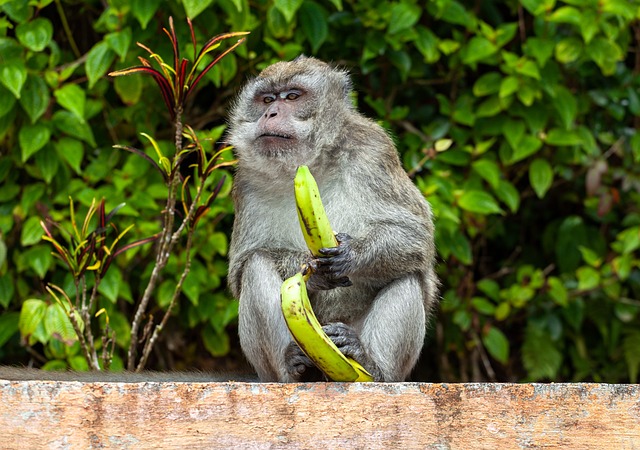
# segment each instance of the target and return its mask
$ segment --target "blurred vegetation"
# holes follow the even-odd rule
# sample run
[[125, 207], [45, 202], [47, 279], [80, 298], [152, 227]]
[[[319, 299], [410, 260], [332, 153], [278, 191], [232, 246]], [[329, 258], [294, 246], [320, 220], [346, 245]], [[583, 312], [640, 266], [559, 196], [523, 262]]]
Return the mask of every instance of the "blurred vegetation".
[[[251, 31], [246, 42], [209, 71], [185, 106], [184, 119], [205, 143], [222, 140], [226, 107], [243, 81], [270, 63], [305, 53], [339, 64], [352, 71], [359, 110], [381, 122], [394, 136], [406, 168], [434, 207], [443, 298], [415, 377], [430, 381], [525, 380], [637, 382], [640, 365], [640, 197], [640, 0], [400, 1], [227, 0], [133, 1], [0, 0], [0, 363], [30, 363], [51, 368], [87, 366], [56, 301], [45, 290], [49, 282], [73, 293], [73, 280], [43, 238], [42, 219], [70, 223], [69, 198], [75, 200], [78, 219], [104, 197], [107, 212], [125, 203], [112, 219], [120, 231], [134, 225], [123, 240], [129, 243], [158, 233], [165, 189], [162, 177], [141, 157], [111, 147], [116, 144], [140, 147], [157, 160], [156, 151], [140, 133], [151, 135], [168, 155], [174, 138], [169, 115], [150, 77], [107, 77], [106, 72], [138, 65], [139, 41], [171, 61], [171, 46], [162, 30], [172, 15], [184, 55], [192, 51], [186, 16], [193, 20], [197, 42], [228, 31]], [[229, 195], [233, 172], [221, 169], [215, 177], [228, 176], [207, 217], [198, 224], [193, 239], [193, 257], [183, 293], [149, 361], [152, 368], [226, 368], [240, 362], [235, 326], [238, 305], [225, 288], [226, 256], [233, 211]], [[147, 284], [154, 261], [152, 244], [135, 247], [115, 257], [99, 287], [97, 328], [108, 326], [115, 334], [114, 368], [123, 367], [135, 304]], [[148, 313], [160, 317], [168, 306], [182, 269], [184, 245], [169, 261]]]

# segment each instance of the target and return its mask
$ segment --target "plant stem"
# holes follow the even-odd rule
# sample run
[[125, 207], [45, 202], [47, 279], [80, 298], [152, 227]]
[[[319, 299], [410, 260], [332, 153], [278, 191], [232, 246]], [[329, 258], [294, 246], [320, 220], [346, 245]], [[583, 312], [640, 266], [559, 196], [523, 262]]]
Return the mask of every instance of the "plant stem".
[[144, 292], [135, 314], [131, 329], [131, 337], [128, 355], [127, 368], [131, 371], [141, 371], [145, 364], [138, 364], [136, 367], [136, 358], [139, 341], [138, 338], [139, 329], [153, 292], [158, 281], [160, 274], [166, 265], [175, 242], [172, 238], [172, 231], [175, 218], [176, 189], [179, 183], [179, 171], [176, 165], [182, 150], [182, 134], [183, 126], [181, 118], [182, 114], [182, 109], [176, 106], [176, 112], [174, 121], [175, 135], [175, 147], [176, 151], [173, 160], [172, 173], [168, 182], [168, 195], [164, 215], [164, 222], [162, 231], [156, 256], [156, 262], [147, 286]]

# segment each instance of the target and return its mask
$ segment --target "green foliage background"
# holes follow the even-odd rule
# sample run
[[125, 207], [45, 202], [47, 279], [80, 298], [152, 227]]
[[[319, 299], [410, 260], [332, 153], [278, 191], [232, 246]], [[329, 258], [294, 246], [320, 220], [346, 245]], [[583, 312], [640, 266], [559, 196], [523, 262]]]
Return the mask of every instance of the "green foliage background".
[[[168, 57], [170, 43], [162, 31], [172, 15], [186, 56], [191, 53], [186, 16], [192, 17], [199, 42], [226, 31], [252, 31], [246, 43], [211, 72], [185, 113], [185, 122], [214, 141], [222, 137], [226, 107], [242, 81], [270, 63], [305, 53], [345, 66], [353, 73], [359, 109], [380, 121], [395, 137], [406, 168], [434, 207], [443, 300], [415, 377], [430, 380], [527, 380], [637, 382], [640, 365], [640, 118], [640, 0], [411, 1], [287, 0], [124, 1], [0, 0], [0, 364], [36, 362], [49, 368], [85, 366], [76, 346], [60, 324], [60, 313], [43, 288], [48, 281], [72, 289], [71, 280], [41, 238], [40, 219], [46, 215], [63, 224], [69, 222], [68, 197], [87, 208], [93, 199], [106, 198], [108, 210], [126, 201], [115, 220], [121, 228], [135, 224], [129, 240], [156, 233], [163, 192], [161, 179], [142, 158], [111, 148], [115, 144], [149, 147], [140, 132], [152, 135], [169, 151], [173, 134], [159, 93], [149, 78], [134, 76], [107, 79], [106, 71], [137, 65], [138, 41]], [[225, 288], [227, 246], [232, 218], [229, 181], [196, 235], [197, 250], [182, 301], [154, 355], [154, 368], [212, 368], [235, 364], [239, 357], [234, 325], [238, 307]], [[149, 274], [152, 261], [149, 245], [121, 255], [101, 287], [101, 301], [117, 334], [120, 358], [125, 352], [132, 309]], [[154, 301], [156, 314], [166, 307], [178, 268], [171, 263]]]

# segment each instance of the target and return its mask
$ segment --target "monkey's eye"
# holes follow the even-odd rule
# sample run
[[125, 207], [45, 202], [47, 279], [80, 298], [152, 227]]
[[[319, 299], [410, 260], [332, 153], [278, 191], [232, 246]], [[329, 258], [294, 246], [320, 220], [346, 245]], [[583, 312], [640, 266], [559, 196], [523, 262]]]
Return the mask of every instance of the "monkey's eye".
[[285, 99], [290, 100], [295, 100], [300, 97], [300, 93], [292, 91], [287, 93], [286, 94]]
[[268, 94], [263, 96], [263, 102], [267, 104], [272, 102], [276, 100], [276, 96], [272, 94]]

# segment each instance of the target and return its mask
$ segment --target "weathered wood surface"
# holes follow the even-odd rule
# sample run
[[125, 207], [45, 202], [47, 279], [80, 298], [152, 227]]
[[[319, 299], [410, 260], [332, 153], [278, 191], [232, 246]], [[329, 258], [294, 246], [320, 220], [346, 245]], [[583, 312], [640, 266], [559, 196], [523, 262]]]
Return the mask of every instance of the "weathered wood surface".
[[0, 449], [79, 449], [102, 448], [149, 449], [241, 449], [245, 448], [294, 449], [516, 449], [520, 448], [607, 449], [640, 449], [640, 385], [572, 384], [430, 384], [414, 383], [380, 384], [376, 383], [356, 384], [327, 383], [305, 384], [211, 383], [97, 383], [0, 380]]

